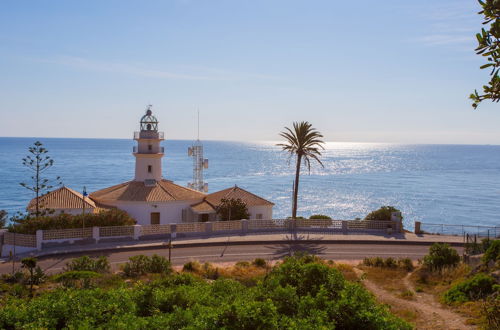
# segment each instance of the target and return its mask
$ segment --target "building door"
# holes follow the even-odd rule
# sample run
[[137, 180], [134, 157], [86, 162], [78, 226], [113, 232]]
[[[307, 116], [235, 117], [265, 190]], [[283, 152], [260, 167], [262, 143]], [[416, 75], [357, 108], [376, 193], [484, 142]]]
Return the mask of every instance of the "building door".
[[152, 212], [151, 215], [151, 223], [152, 225], [159, 224], [160, 224], [160, 213], [158, 212]]
[[207, 222], [209, 219], [209, 214], [201, 214], [201, 222]]

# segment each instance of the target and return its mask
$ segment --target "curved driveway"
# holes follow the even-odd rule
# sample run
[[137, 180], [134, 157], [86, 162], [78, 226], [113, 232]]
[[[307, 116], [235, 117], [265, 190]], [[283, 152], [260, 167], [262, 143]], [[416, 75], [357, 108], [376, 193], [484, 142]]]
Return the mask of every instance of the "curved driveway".
[[[256, 258], [263, 258], [270, 261], [280, 259], [297, 251], [302, 251], [317, 255], [323, 259], [334, 260], [361, 260], [365, 257], [379, 256], [385, 258], [389, 257], [398, 258], [408, 257], [414, 260], [422, 258], [428, 251], [428, 246], [422, 245], [405, 245], [379, 243], [373, 244], [325, 244], [304, 242], [299, 244], [268, 244], [264, 243], [255, 245], [229, 245], [223, 244], [214, 246], [192, 247], [173, 247], [172, 252], [172, 265], [182, 265], [191, 260], [216, 263], [246, 260], [252, 260]], [[39, 257], [39, 265], [49, 273], [61, 272], [66, 263], [72, 259], [81, 255], [98, 256], [104, 255], [108, 258], [114, 270], [119, 269], [119, 265], [127, 261], [129, 257], [141, 254], [149, 255], [156, 254], [168, 257], [168, 248], [156, 248], [139, 250], [75, 253], [56, 256]], [[0, 264], [0, 273], [12, 272], [12, 263]], [[458, 252], [462, 254], [462, 248], [457, 247]], [[19, 268], [19, 263], [16, 261], [15, 268]]]

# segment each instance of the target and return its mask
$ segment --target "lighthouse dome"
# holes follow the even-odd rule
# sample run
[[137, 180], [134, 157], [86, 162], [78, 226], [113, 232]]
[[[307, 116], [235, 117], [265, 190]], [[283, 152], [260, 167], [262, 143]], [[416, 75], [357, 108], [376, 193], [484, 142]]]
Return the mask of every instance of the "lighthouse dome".
[[147, 109], [145, 115], [141, 117], [140, 123], [140, 127], [141, 131], [157, 131], [158, 129], [158, 123], [159, 123], [156, 117], [152, 115], [151, 104]]

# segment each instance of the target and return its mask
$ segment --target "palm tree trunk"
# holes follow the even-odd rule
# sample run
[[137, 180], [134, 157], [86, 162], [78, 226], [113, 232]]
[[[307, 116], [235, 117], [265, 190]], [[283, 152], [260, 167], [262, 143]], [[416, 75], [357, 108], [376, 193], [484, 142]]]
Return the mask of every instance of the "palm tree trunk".
[[297, 214], [297, 210], [298, 190], [299, 184], [300, 170], [302, 154], [298, 154], [297, 157], [296, 172], [294, 186], [293, 206], [292, 211], [292, 219], [296, 219]]

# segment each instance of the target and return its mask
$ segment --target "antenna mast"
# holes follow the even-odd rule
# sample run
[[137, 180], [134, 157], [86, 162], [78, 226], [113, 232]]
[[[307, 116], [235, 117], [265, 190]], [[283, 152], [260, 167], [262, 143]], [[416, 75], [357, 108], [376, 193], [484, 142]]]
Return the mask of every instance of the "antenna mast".
[[190, 183], [188, 183], [188, 187], [197, 190], [201, 192], [208, 192], [208, 184], [204, 182], [203, 173], [204, 169], [208, 169], [208, 159], [204, 159], [203, 154], [203, 146], [199, 138], [199, 108], [197, 114], [197, 139], [192, 146], [188, 148], [188, 155], [193, 157], [193, 181]]

